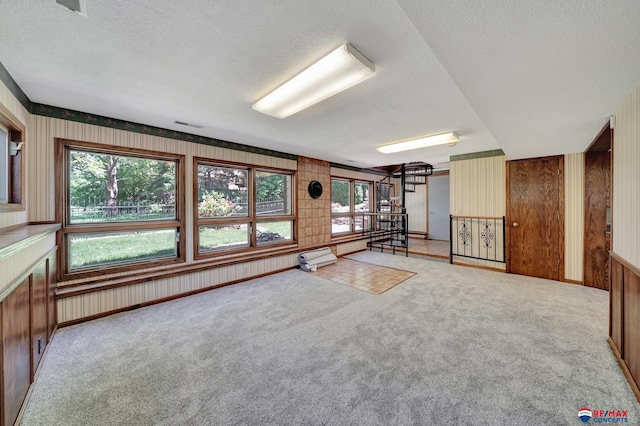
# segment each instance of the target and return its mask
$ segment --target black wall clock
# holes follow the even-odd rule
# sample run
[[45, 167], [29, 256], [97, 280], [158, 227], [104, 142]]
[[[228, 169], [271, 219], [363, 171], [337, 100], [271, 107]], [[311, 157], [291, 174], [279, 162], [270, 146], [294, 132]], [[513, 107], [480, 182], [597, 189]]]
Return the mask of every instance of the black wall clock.
[[323, 190], [322, 184], [319, 182], [315, 180], [314, 180], [309, 183], [308, 190], [310, 196], [315, 199], [319, 198], [322, 194]]

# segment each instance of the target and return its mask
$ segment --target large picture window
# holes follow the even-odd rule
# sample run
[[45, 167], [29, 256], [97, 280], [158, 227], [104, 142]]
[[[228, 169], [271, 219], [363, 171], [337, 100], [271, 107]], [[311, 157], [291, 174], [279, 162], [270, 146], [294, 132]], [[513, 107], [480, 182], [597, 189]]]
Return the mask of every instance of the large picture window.
[[70, 277], [92, 274], [105, 269], [130, 268], [135, 265], [147, 266], [184, 260], [184, 245], [182, 241], [183, 219], [182, 202], [184, 181], [180, 178], [183, 168], [184, 156], [174, 155], [66, 140], [58, 140], [58, 167], [56, 173], [64, 175], [57, 177], [57, 197], [60, 202], [58, 218], [63, 224], [63, 242], [62, 246], [64, 274]]
[[196, 257], [208, 257], [230, 252], [246, 250], [259, 247], [289, 244], [294, 241], [294, 229], [295, 217], [293, 207], [293, 172], [270, 170], [242, 165], [224, 164], [201, 158], [194, 159], [195, 182], [197, 182], [197, 205], [195, 210], [196, 236]]
[[343, 234], [361, 231], [364, 227], [368, 227], [368, 217], [361, 214], [371, 212], [372, 183], [368, 182], [337, 178], [333, 178], [331, 182], [331, 202], [332, 224], [332, 234]]

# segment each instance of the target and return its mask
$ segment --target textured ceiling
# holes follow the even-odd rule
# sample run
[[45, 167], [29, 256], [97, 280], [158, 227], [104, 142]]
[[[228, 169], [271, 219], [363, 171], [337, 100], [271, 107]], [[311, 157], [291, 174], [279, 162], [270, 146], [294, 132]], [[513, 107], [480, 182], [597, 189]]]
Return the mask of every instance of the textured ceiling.
[[[362, 167], [417, 161], [444, 163], [452, 155], [502, 148], [510, 159], [583, 151], [632, 89], [640, 82], [640, 2], [632, 0], [495, 1], [381, 0], [318, 1], [206, 0], [87, 0], [87, 19], [45, 0], [23, 2], [0, 0], [0, 60], [32, 101]], [[253, 111], [252, 103], [336, 47], [348, 40], [376, 65], [376, 77], [282, 121]], [[435, 147], [389, 155], [376, 152], [377, 144], [449, 130], [455, 130], [462, 138], [456, 147]], [[187, 128], [172, 123], [176, 120], [202, 125], [202, 129]]]

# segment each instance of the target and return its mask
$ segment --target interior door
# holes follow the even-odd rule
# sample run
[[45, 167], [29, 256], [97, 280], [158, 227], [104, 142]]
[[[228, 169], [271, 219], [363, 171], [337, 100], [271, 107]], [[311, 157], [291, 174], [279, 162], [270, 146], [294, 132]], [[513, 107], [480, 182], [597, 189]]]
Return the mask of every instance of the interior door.
[[558, 156], [538, 159], [508, 161], [507, 213], [508, 233], [508, 249], [507, 270], [513, 273], [557, 280], [563, 279], [563, 264], [564, 253], [563, 232], [563, 211], [560, 207], [563, 202], [563, 157]]
[[428, 239], [441, 240], [448, 241], [450, 238], [449, 222], [450, 206], [449, 175], [428, 176], [428, 206], [429, 211], [428, 220]]
[[584, 285], [607, 290], [609, 289], [609, 261], [610, 239], [610, 219], [611, 215], [610, 192], [610, 170], [611, 164], [609, 152], [595, 152], [585, 154], [585, 225], [584, 248]]

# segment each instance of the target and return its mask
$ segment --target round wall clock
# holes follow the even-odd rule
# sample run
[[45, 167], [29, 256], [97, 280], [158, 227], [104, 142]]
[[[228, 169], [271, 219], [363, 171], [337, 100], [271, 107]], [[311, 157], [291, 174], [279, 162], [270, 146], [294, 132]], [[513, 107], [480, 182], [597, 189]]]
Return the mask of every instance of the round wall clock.
[[314, 180], [309, 183], [308, 190], [310, 196], [315, 199], [319, 198], [322, 194], [323, 190], [322, 184], [319, 182], [315, 180]]

